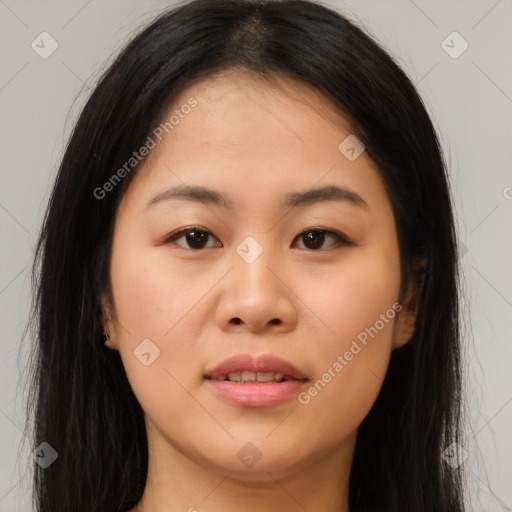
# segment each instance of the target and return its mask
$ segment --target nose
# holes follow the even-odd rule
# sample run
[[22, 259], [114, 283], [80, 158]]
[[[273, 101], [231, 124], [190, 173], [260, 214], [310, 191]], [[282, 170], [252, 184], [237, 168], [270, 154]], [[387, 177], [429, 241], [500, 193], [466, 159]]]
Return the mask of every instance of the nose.
[[242, 249], [233, 253], [233, 268], [222, 282], [223, 287], [219, 305], [216, 312], [216, 319], [219, 326], [225, 331], [239, 331], [244, 330], [259, 334], [288, 332], [295, 329], [297, 322], [296, 296], [293, 292], [293, 284], [288, 282], [285, 265], [276, 255], [265, 249], [255, 259], [245, 257]]

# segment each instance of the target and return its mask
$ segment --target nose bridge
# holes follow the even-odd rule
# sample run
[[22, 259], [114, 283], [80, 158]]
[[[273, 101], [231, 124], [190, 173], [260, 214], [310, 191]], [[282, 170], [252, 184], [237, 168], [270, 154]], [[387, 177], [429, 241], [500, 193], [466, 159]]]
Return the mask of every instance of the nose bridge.
[[252, 287], [256, 285], [259, 287], [269, 284], [272, 279], [273, 275], [268, 267], [277, 264], [277, 261], [275, 248], [271, 247], [271, 237], [267, 234], [258, 236], [248, 235], [236, 246], [235, 270], [237, 277], [242, 280], [248, 287]]
[[267, 233], [246, 236], [236, 247], [233, 273], [230, 283], [229, 298], [228, 302], [234, 307], [231, 311], [232, 317], [239, 317], [243, 322], [254, 326], [277, 319], [284, 320], [293, 308], [286, 294], [286, 288], [275, 275], [280, 273], [280, 265], [278, 255], [278, 248], [272, 246], [272, 237]]
[[287, 280], [278, 278], [284, 261], [279, 256], [279, 249], [274, 237], [269, 232], [259, 231], [252, 235], [247, 235], [235, 246], [232, 261], [232, 270], [228, 279], [224, 284], [222, 296], [216, 315], [218, 324], [225, 330], [241, 328], [240, 323], [253, 332], [265, 332], [268, 328], [278, 333], [295, 329], [297, 321], [297, 310], [284, 282]]
[[[235, 250], [238, 255], [247, 265], [251, 265], [259, 259], [265, 259], [267, 258], [271, 249], [269, 240], [270, 236], [258, 235], [259, 241], [253, 235], [248, 235], [236, 246]], [[265, 257], [261, 258], [261, 256], [265, 253]]]

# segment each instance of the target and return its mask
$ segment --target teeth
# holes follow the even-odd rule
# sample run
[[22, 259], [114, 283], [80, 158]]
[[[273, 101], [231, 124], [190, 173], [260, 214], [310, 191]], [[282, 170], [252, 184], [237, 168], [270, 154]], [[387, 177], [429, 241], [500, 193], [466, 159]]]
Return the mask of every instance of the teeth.
[[241, 372], [232, 372], [227, 375], [227, 379], [234, 382], [239, 382], [242, 380], [241, 377]]
[[[271, 382], [279, 382], [285, 380], [293, 380], [293, 378], [287, 376], [285, 377], [283, 373], [273, 372], [258, 372], [245, 371], [241, 372], [232, 372], [227, 375], [227, 380], [234, 382], [242, 383], [258, 382], [262, 383]], [[217, 380], [225, 380], [226, 376], [220, 374]]]
[[270, 382], [275, 380], [276, 381], [282, 380], [283, 376], [283, 374], [279, 373], [274, 374], [274, 372], [258, 372], [257, 374], [257, 378], [258, 382]]
[[252, 381], [253, 382], [257, 380], [257, 374], [256, 374], [253, 372], [245, 371], [241, 373], [241, 380], [244, 382], [248, 382]]

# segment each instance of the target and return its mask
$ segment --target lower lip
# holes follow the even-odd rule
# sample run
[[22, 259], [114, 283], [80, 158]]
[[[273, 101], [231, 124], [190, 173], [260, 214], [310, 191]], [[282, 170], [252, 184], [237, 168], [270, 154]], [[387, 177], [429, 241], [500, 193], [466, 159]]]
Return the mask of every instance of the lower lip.
[[279, 382], [247, 384], [236, 383], [229, 381], [223, 381], [207, 379], [207, 381], [214, 391], [222, 397], [238, 405], [246, 407], [269, 407], [277, 405], [286, 401], [297, 395], [299, 391], [305, 384], [306, 380], [295, 380]]

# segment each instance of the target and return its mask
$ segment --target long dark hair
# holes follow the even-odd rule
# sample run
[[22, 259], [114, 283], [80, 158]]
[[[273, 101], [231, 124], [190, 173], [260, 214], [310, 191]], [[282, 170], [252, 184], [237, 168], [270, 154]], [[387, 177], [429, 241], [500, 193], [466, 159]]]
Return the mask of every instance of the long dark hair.
[[350, 476], [350, 511], [404, 512], [459, 512], [463, 510], [463, 481], [460, 469], [452, 469], [442, 458], [443, 449], [459, 439], [461, 415], [457, 246], [446, 167], [435, 129], [417, 92], [408, 77], [379, 45], [348, 19], [318, 3], [305, 0], [196, 0], [167, 11], [131, 40], [100, 79], [80, 115], [63, 156], [39, 238], [33, 268], [34, 300], [30, 324], [36, 337], [31, 360], [31, 392], [28, 408], [34, 448], [45, 441], [57, 451], [59, 460], [44, 470], [35, 463], [34, 500], [38, 512], [123, 511], [134, 507], [143, 494], [148, 468], [147, 443], [143, 412], [130, 387], [118, 352], [104, 348], [99, 297], [109, 286], [109, 260], [116, 206], [137, 171], [138, 165], [102, 200], [94, 195], [149, 137], [174, 97], [194, 81], [211, 77], [215, 72], [236, 68], [249, 69], [268, 79], [286, 75], [314, 86], [336, 105], [379, 168], [395, 213], [403, 277], [422, 284], [415, 332], [410, 342], [393, 352], [388, 372], [377, 400], [360, 427]]

